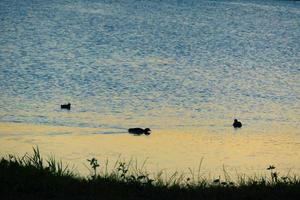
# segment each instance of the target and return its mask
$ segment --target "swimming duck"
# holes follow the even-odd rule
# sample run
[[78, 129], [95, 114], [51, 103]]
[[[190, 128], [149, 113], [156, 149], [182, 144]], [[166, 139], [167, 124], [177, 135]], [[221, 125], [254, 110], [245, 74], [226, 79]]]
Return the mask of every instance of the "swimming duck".
[[129, 128], [128, 131], [130, 133], [139, 135], [143, 134], [148, 135], [152, 134], [149, 132], [152, 131], [148, 128], [143, 129], [141, 128]]
[[61, 109], [66, 109], [70, 110], [71, 108], [71, 104], [69, 103], [67, 104], [65, 104], [61, 105]]
[[236, 119], [234, 119], [233, 127], [236, 128], [241, 128], [242, 127], [242, 123]]

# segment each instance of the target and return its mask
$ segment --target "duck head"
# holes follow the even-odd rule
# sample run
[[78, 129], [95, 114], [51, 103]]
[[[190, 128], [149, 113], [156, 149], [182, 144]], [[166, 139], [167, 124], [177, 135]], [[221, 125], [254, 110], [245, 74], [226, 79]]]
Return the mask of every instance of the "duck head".
[[145, 128], [144, 131], [145, 136], [146, 135], [150, 135], [151, 133], [150, 132], [151, 130], [149, 128]]

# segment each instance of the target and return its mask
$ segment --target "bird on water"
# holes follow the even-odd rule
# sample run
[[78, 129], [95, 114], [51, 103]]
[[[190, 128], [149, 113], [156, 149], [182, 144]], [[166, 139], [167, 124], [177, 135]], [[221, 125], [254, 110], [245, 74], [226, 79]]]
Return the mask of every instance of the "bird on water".
[[128, 131], [130, 133], [138, 135], [145, 134], [146, 135], [150, 135], [151, 134], [150, 131], [152, 131], [148, 128], [143, 129], [141, 128], [129, 128]]
[[70, 110], [71, 108], [71, 104], [69, 103], [67, 104], [63, 104], [61, 105], [61, 109], [66, 109]]
[[241, 128], [242, 127], [242, 123], [236, 119], [234, 119], [233, 127], [236, 128]]

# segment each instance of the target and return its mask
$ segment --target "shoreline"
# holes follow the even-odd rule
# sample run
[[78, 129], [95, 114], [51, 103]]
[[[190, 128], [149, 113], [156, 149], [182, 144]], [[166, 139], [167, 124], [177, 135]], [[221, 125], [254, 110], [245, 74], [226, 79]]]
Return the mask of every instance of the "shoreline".
[[38, 148], [36, 147], [33, 154], [27, 154], [22, 157], [18, 157], [11, 155], [7, 157], [1, 157], [0, 162], [0, 186], [1, 196], [8, 199], [121, 199], [216, 199], [297, 199], [300, 194], [300, 180], [299, 176], [281, 176], [274, 166], [269, 166], [269, 177], [241, 177], [236, 181], [232, 181], [225, 175], [223, 179], [221, 177], [210, 180], [204, 177], [196, 177], [196, 175], [188, 177], [184, 177], [179, 174], [169, 179], [165, 180], [160, 176], [151, 178], [147, 172], [142, 168], [135, 171], [129, 171], [129, 163], [118, 162], [113, 172], [105, 171], [101, 173], [97, 170], [104, 166], [95, 159], [88, 159], [91, 175], [83, 177], [75, 173], [62, 163], [53, 157], [46, 159], [43, 158]]

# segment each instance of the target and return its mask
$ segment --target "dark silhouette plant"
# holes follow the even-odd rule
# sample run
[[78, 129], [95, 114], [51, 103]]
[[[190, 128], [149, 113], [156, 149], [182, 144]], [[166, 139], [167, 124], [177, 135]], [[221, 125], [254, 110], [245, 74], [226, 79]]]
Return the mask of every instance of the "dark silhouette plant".
[[125, 162], [119, 162], [119, 165], [117, 169], [121, 178], [124, 179], [126, 178], [126, 175], [128, 171], [128, 165], [127, 167]]
[[276, 167], [272, 165], [271, 165], [266, 169], [269, 170], [270, 170], [272, 182], [275, 183], [279, 182], [278, 181], [278, 173], [275, 171]]
[[92, 179], [96, 179], [97, 175], [97, 168], [101, 165], [98, 164], [98, 160], [95, 158], [91, 158], [93, 159], [87, 159], [87, 161], [88, 161], [90, 165], [93, 170], [93, 174], [92, 177], [91, 175]]

